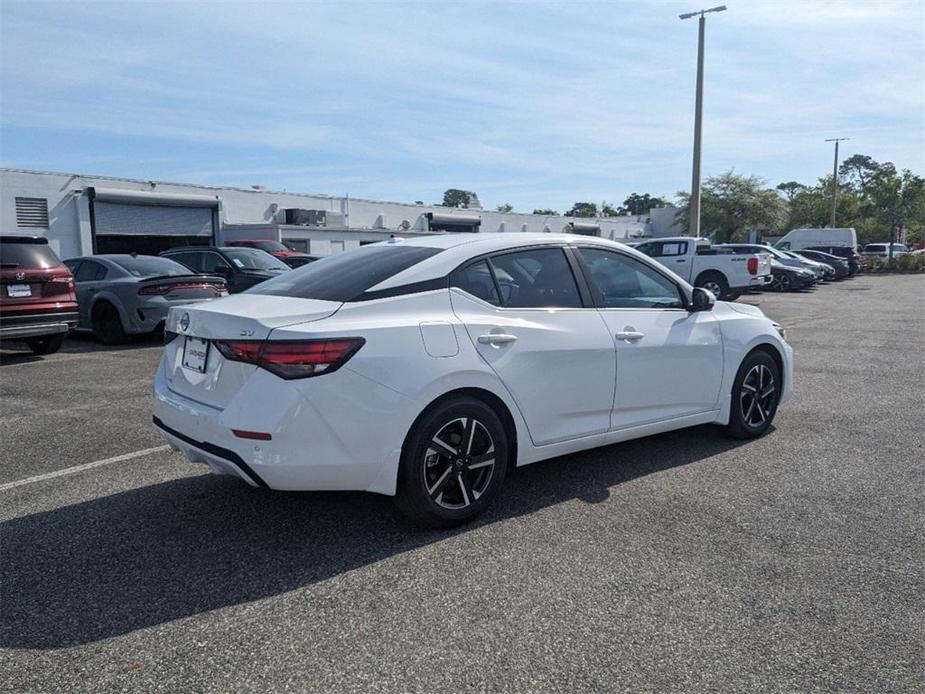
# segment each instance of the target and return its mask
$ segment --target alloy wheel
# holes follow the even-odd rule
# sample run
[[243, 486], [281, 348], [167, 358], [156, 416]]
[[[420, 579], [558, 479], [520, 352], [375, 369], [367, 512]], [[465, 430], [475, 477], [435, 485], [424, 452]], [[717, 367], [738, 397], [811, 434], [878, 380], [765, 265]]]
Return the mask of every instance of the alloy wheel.
[[701, 287], [711, 292], [717, 300], [721, 300], [722, 287], [717, 281], [713, 280], [707, 280]]
[[479, 499], [489, 486], [495, 467], [495, 445], [487, 428], [474, 417], [459, 417], [445, 424], [432, 438], [424, 454], [423, 479], [426, 492], [433, 502], [444, 508], [456, 510], [466, 508]]
[[775, 402], [776, 386], [773, 373], [765, 364], [757, 364], [750, 369], [743, 380], [740, 392], [740, 412], [744, 423], [748, 426], [754, 428], [762, 426], [771, 415]]

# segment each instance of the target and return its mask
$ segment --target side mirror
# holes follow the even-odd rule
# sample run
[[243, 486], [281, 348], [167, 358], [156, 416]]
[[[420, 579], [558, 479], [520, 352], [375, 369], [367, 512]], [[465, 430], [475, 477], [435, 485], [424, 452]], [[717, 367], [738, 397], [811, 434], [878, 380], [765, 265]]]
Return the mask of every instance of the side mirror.
[[701, 311], [710, 311], [713, 309], [716, 299], [712, 292], [701, 287], [695, 287], [692, 295], [691, 310], [692, 312]]

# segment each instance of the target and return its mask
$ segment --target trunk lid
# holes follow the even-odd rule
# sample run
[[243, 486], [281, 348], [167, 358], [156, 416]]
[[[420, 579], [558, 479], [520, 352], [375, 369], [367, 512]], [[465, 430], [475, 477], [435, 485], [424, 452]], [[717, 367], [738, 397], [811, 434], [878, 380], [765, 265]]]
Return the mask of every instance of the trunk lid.
[[[165, 346], [166, 375], [169, 388], [175, 393], [215, 408], [224, 409], [258, 366], [225, 359], [213, 344], [213, 340], [244, 341], [263, 341], [276, 328], [324, 319], [335, 313], [342, 304], [338, 302], [252, 294], [239, 294], [200, 304], [170, 308], [165, 330], [178, 335]], [[188, 340], [191, 350], [204, 348], [207, 353], [203, 369], [190, 368], [189, 364], [196, 360], [183, 358]], [[205, 340], [207, 346], [199, 343], [198, 339]]]

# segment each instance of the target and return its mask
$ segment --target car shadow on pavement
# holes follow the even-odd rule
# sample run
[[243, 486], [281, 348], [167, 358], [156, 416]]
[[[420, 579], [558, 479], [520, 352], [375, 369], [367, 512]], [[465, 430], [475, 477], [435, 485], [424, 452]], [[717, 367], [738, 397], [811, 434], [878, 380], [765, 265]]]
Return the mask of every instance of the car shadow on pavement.
[[713, 427], [697, 427], [611, 446], [527, 466], [508, 477], [502, 498], [476, 522], [451, 531], [432, 531], [413, 526], [397, 513], [389, 498], [365, 493], [292, 493], [253, 489], [232, 478], [203, 475], [174, 480], [0, 523], [5, 559], [0, 570], [3, 588], [0, 647], [50, 649], [90, 643], [200, 613], [278, 595], [489, 524], [530, 513], [573, 499], [593, 504], [608, 499], [611, 487], [646, 475], [697, 462], [747, 443], [730, 439]]
[[18, 364], [40, 361], [53, 360], [59, 355], [92, 353], [97, 352], [106, 352], [129, 351], [146, 347], [163, 347], [163, 335], [156, 333], [134, 336], [129, 336], [124, 344], [109, 346], [102, 344], [91, 333], [72, 333], [68, 337], [59, 351], [50, 355], [35, 355], [25, 344], [12, 342], [8, 344], [3, 344], [0, 350], [0, 366], [10, 366]]

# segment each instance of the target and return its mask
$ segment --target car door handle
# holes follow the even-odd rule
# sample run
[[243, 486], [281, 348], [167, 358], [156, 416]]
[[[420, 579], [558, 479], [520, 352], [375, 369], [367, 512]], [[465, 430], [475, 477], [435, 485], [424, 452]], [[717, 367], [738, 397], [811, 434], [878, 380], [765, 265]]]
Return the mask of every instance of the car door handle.
[[635, 331], [623, 331], [615, 333], [615, 337], [620, 340], [633, 341], [639, 340], [644, 337], [644, 333], [639, 332]]
[[685, 257], [680, 259], [676, 259], [676, 261], [674, 262], [681, 263], [682, 263], [686, 261]]
[[499, 333], [490, 333], [492, 334], [481, 335], [477, 338], [479, 343], [484, 344], [503, 344], [515, 342], [517, 338], [515, 335]]

